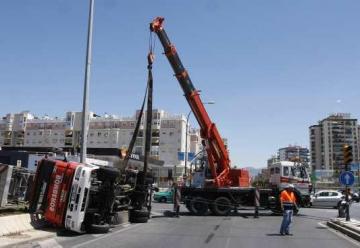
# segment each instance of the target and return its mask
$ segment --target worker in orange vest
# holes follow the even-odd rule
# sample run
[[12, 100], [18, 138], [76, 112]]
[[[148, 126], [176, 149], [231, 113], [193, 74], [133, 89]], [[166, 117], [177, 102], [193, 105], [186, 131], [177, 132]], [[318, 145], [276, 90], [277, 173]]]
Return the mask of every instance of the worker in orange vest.
[[293, 212], [294, 208], [297, 209], [296, 199], [295, 195], [293, 191], [294, 189], [294, 185], [292, 184], [288, 184], [290, 185], [287, 185], [286, 189], [281, 192], [280, 196], [281, 208], [283, 212], [283, 217], [280, 230], [280, 234], [283, 235], [293, 235], [291, 234], [290, 233], [290, 225], [292, 221]]

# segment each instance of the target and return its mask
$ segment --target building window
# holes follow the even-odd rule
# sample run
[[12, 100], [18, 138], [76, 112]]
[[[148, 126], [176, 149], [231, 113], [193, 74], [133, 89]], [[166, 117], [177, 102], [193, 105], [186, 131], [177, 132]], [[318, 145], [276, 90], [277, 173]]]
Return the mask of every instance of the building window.
[[98, 132], [98, 137], [102, 136], [101, 135], [101, 132]]

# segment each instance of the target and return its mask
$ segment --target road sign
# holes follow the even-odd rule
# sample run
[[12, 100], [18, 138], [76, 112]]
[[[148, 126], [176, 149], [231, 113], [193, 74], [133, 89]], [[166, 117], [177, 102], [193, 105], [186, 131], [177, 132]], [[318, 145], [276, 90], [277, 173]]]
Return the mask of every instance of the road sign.
[[349, 171], [346, 171], [341, 173], [339, 179], [340, 183], [347, 186], [351, 186], [354, 182], [354, 177], [353, 173]]

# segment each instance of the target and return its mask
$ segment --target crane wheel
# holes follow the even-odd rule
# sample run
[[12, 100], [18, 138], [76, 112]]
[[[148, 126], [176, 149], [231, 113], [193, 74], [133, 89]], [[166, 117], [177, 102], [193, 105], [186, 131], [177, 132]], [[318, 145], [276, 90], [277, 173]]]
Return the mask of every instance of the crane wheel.
[[146, 223], [148, 220], [150, 215], [149, 211], [143, 209], [141, 210], [136, 210], [132, 209], [130, 210], [129, 211], [129, 222], [132, 223]]
[[196, 215], [203, 215], [207, 214], [208, 210], [208, 203], [207, 199], [206, 199], [202, 197], [195, 197], [191, 200], [190, 207], [190, 212], [194, 213]]
[[232, 208], [231, 202], [229, 198], [225, 197], [217, 197], [214, 202], [211, 204], [210, 208], [212, 213], [216, 215], [228, 215]]

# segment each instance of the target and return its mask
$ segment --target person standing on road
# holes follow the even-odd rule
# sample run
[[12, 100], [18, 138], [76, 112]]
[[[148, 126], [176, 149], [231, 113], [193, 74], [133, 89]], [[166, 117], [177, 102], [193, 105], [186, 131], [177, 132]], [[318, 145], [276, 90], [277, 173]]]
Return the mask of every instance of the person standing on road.
[[179, 188], [176, 182], [174, 182], [173, 185], [173, 199], [174, 209], [174, 213], [176, 217], [179, 217], [180, 203], [181, 197], [181, 193]]
[[292, 221], [293, 213], [293, 208], [297, 209], [296, 199], [295, 195], [293, 191], [294, 189], [294, 185], [290, 184], [288, 185], [287, 185], [286, 189], [281, 192], [280, 197], [281, 208], [283, 212], [283, 217], [280, 230], [280, 234], [283, 235], [293, 235], [291, 234], [290, 233], [290, 225]]

